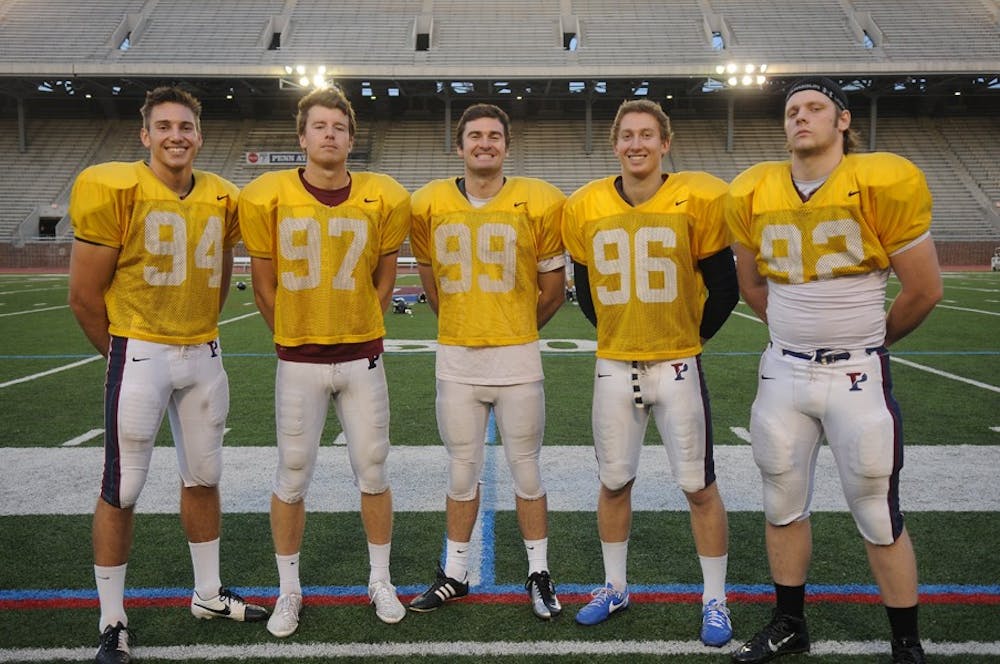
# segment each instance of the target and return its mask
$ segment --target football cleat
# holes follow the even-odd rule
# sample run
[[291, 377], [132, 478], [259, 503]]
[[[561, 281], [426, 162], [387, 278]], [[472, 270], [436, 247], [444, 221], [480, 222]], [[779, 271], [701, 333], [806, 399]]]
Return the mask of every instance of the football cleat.
[[302, 595], [298, 593], [287, 593], [279, 595], [273, 611], [267, 623], [267, 630], [273, 635], [280, 638], [289, 636], [295, 632], [299, 624], [299, 616], [302, 606]]
[[732, 661], [744, 664], [759, 664], [789, 654], [808, 652], [811, 648], [805, 619], [781, 614], [775, 609], [771, 621], [748, 641], [732, 654]]
[[730, 614], [725, 602], [720, 602], [713, 598], [703, 608], [702, 625], [700, 637], [703, 644], [713, 647], [720, 647], [731, 641], [733, 634], [733, 630], [731, 625]]
[[577, 623], [584, 625], [595, 625], [607, 620], [612, 613], [628, 608], [630, 599], [627, 588], [623, 591], [616, 591], [610, 582], [603, 587], [595, 589], [592, 593], [593, 599], [578, 611], [575, 619]]
[[208, 619], [223, 618], [237, 621], [250, 622], [264, 621], [268, 616], [267, 610], [260, 606], [248, 603], [238, 594], [222, 586], [217, 596], [206, 600], [201, 598], [197, 593], [193, 593], [190, 608], [192, 614], [196, 617], [202, 619]]
[[894, 639], [891, 644], [892, 650], [892, 664], [925, 664], [926, 657], [921, 644], [919, 640], [903, 639]]
[[467, 595], [469, 588], [468, 583], [463, 582], [447, 577], [439, 563], [437, 569], [437, 577], [434, 583], [425, 592], [411, 600], [409, 604], [410, 609], [419, 612], [428, 612], [436, 609], [443, 605], [446, 601], [450, 601]]
[[548, 571], [534, 572], [529, 576], [525, 586], [530, 598], [534, 614], [538, 617], [546, 620], [561, 614], [561, 605], [557, 597], [554, 585]]
[[377, 617], [385, 623], [392, 624], [400, 622], [406, 616], [406, 611], [397, 596], [395, 587], [386, 580], [378, 580], [369, 585], [368, 594], [370, 601], [375, 607]]
[[100, 644], [95, 659], [96, 664], [128, 664], [132, 661], [130, 653], [130, 632], [120, 620], [115, 626], [108, 625], [104, 630], [100, 638]]

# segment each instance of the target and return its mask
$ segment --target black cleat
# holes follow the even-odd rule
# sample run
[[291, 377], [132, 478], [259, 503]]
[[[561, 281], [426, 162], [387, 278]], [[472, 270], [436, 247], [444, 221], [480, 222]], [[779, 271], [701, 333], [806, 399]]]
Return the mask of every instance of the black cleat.
[[760, 664], [788, 654], [809, 652], [810, 644], [805, 619], [779, 614], [775, 609], [771, 621], [748, 641], [732, 654], [732, 661], [742, 664]]
[[891, 644], [892, 650], [892, 664], [925, 664], [926, 658], [921, 644], [919, 640], [904, 639], [894, 639]]
[[531, 574], [526, 582], [525, 586], [530, 598], [533, 612], [537, 617], [547, 620], [560, 614], [562, 609], [561, 605], [557, 597], [554, 585], [548, 571], [542, 571]]
[[437, 577], [434, 583], [425, 592], [411, 600], [409, 604], [410, 609], [419, 612], [427, 612], [437, 609], [447, 601], [453, 600], [467, 595], [469, 588], [468, 583], [464, 583], [446, 576], [439, 563], [437, 569]]
[[129, 646], [130, 632], [120, 620], [115, 626], [108, 625], [104, 630], [100, 638], [100, 644], [95, 659], [96, 664], [128, 664], [132, 661]]

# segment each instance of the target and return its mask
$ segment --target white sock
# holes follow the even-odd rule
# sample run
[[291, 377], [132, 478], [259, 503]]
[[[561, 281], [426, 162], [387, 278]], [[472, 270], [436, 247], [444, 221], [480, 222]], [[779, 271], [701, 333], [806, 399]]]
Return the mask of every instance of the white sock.
[[722, 556], [714, 557], [699, 556], [704, 582], [704, 586], [702, 599], [703, 605], [707, 605], [710, 600], [714, 599], [723, 604], [726, 600], [725, 582], [727, 573], [728, 554]]
[[101, 612], [99, 627], [99, 631], [103, 632], [104, 628], [109, 625], [113, 626], [120, 622], [127, 627], [128, 622], [124, 608], [124, 588], [127, 563], [116, 566], [103, 566], [93, 565]]
[[389, 569], [390, 561], [391, 542], [379, 545], [368, 542], [368, 546], [370, 566], [369, 586], [376, 581], [380, 581], [390, 582], [390, 573]]
[[621, 542], [601, 542], [605, 573], [605, 582], [610, 584], [618, 591], [624, 591], [627, 587], [627, 556], [629, 540]]
[[219, 551], [220, 540], [217, 538], [211, 541], [197, 543], [189, 542], [189, 547], [194, 573], [194, 581], [195, 591], [201, 599], [206, 600], [217, 596], [221, 587], [220, 574]]
[[297, 552], [289, 555], [275, 555], [279, 576], [279, 594], [302, 594], [299, 572], [299, 565], [300, 553]]
[[446, 559], [445, 572], [446, 576], [461, 582], [465, 581], [468, 575], [470, 547], [470, 542], [456, 542], [447, 538], [446, 551]]
[[524, 540], [524, 545], [526, 550], [529, 568], [528, 573], [529, 576], [534, 573], [548, 570], [547, 555], [547, 538], [535, 540]]

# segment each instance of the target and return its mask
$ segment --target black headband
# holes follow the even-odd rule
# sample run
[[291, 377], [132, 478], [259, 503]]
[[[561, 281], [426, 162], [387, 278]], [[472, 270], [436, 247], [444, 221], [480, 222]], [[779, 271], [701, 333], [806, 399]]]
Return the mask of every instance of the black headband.
[[803, 90], [815, 90], [826, 96], [833, 101], [840, 111], [848, 109], [848, 98], [842, 89], [831, 79], [824, 77], [807, 77], [799, 79], [792, 83], [787, 92], [785, 100], [786, 104], [791, 96]]

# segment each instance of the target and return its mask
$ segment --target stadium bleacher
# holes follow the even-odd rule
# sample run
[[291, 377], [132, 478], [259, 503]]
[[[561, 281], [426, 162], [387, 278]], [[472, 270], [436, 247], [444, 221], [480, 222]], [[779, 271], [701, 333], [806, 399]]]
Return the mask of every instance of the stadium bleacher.
[[[1000, 92], [1000, 4], [993, 0], [839, 0], [803, 0], [792, 13], [780, 5], [741, 0], [559, 0], [501, 0], [487, 4], [448, 0], [376, 0], [331, 4], [318, 0], [95, 0], [91, 2], [0, 0], [0, 145], [8, 164], [0, 185], [0, 242], [34, 240], [39, 210], [55, 214], [66, 206], [73, 178], [85, 165], [110, 160], [136, 161], [146, 154], [136, 136], [141, 90], [165, 82], [187, 82], [205, 102], [205, 144], [197, 165], [244, 185], [267, 167], [247, 161], [246, 152], [298, 151], [292, 116], [300, 88], [281, 77], [288, 62], [328, 63], [333, 77], [352, 87], [361, 126], [349, 167], [390, 173], [411, 191], [431, 179], [458, 173], [461, 164], [448, 145], [445, 106], [453, 122], [467, 103], [496, 102], [511, 111], [513, 147], [508, 172], [547, 179], [566, 192], [618, 169], [605, 137], [615, 106], [648, 75], [650, 97], [663, 100], [677, 131], [667, 170], [707, 170], [727, 180], [757, 161], [785, 158], [782, 130], [777, 118], [782, 85], [772, 85], [728, 102], [724, 82], [713, 78], [716, 65], [728, 59], [771, 63], [768, 74], [778, 81], [809, 72], [831, 73], [856, 86], [854, 125], [868, 143], [870, 99], [880, 99], [875, 149], [897, 151], [924, 168], [935, 197], [935, 234], [945, 240], [1000, 244]], [[941, 101], [952, 79], [981, 79], [971, 103]], [[379, 80], [379, 100], [359, 98], [366, 71]], [[532, 71], [535, 78], [509, 85], [502, 82], [520, 71]], [[89, 85], [103, 98], [85, 102], [77, 92]], [[474, 80], [471, 93], [448, 82]], [[403, 101], [387, 100], [387, 84]], [[593, 112], [589, 130], [583, 108]]]

